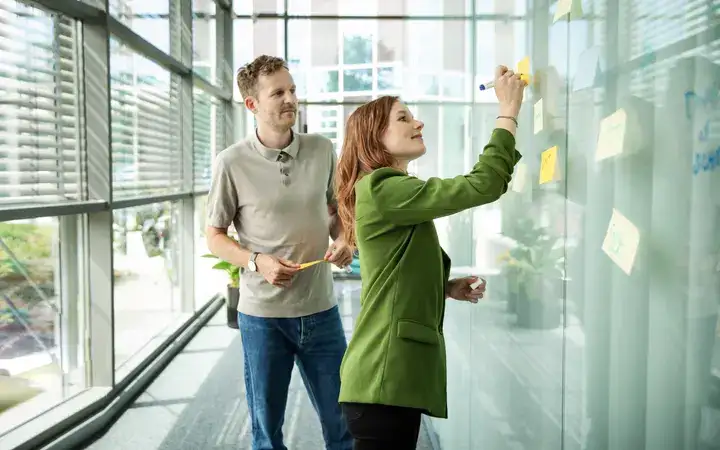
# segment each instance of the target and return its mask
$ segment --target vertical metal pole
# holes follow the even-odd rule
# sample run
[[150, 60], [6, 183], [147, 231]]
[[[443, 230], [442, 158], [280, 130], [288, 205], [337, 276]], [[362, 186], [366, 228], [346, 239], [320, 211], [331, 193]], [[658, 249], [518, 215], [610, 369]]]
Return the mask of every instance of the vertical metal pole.
[[[88, 350], [86, 363], [90, 386], [113, 386], [115, 381], [114, 333], [113, 224], [112, 210], [88, 214], [87, 253], [89, 259], [88, 278], [90, 306], [86, 324]], [[110, 57], [108, 23], [104, 21], [100, 23], [83, 23], [84, 77], [86, 142], [85, 147], [88, 165], [88, 190], [90, 199], [102, 200], [112, 205], [112, 170], [110, 112]], [[108, 12], [108, 0], [104, 0], [103, 7]]]
[[[224, 52], [222, 56], [223, 79], [227, 81], [223, 84], [223, 88], [229, 92], [231, 96], [230, 100], [222, 102], [222, 119], [225, 131], [224, 141], [223, 146], [227, 146], [237, 141], [236, 134], [243, 131], [243, 126], [236, 127], [236, 119], [242, 121], [243, 117], [242, 113], [244, 108], [240, 108], [236, 113], [232, 96], [235, 81], [233, 75], [236, 69], [234, 66], [234, 34], [233, 30], [234, 22], [232, 16], [232, 11], [231, 9], [224, 12], [222, 20], [224, 24], [223, 31], [224, 34], [219, 38], [224, 40]], [[218, 148], [217, 151], [223, 150]]]
[[[180, 298], [180, 308], [183, 313], [194, 312], [195, 304], [195, 238], [194, 213], [194, 197], [181, 199], [173, 208], [173, 212], [178, 214], [178, 226], [174, 238], [175, 249], [172, 256], [178, 263], [172, 265], [173, 270], [179, 270]], [[193, 87], [192, 74], [187, 74], [177, 79], [178, 75], [173, 75], [173, 83], [179, 83], [180, 116], [177, 123], [181, 131], [182, 165], [182, 176], [183, 190], [190, 191], [194, 190], [193, 125]], [[181, 55], [190, 57], [190, 64], [192, 68], [193, 17], [192, 4], [191, 0], [169, 0], [178, 3], [179, 14], [179, 23], [171, 23], [171, 27], [179, 27], [183, 32]], [[220, 9], [220, 5], [216, 5], [216, 10]]]

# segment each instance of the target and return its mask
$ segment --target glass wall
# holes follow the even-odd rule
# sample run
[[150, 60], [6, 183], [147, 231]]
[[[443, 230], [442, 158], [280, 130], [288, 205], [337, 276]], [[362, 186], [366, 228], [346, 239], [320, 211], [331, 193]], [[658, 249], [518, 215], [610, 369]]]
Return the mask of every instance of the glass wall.
[[[65, 0], [60, 2], [0, 0], [0, 217], [0, 448], [11, 448], [107, 394], [163, 340], [225, 288], [225, 280], [204, 257], [204, 205], [215, 155], [232, 140], [234, 123], [231, 113], [231, 10], [228, 2], [177, 0]], [[108, 11], [109, 19], [101, 23], [95, 19]]]
[[235, 0], [235, 35], [246, 43], [234, 49], [235, 69], [263, 52], [288, 59], [302, 100], [300, 129], [328, 136], [340, 150], [346, 117], [360, 104], [383, 93], [400, 95], [426, 125], [424, 132], [429, 152], [411, 168], [420, 177], [460, 175], [470, 169], [490, 135], [498, 109], [493, 91], [480, 93], [475, 86], [491, 78], [496, 64], [514, 66], [528, 55], [533, 78], [520, 119], [517, 144], [524, 157], [505, 196], [498, 202], [436, 222], [441, 243], [453, 259], [453, 275], [481, 275], [488, 278], [488, 298], [477, 306], [451, 302], [446, 311], [450, 419], [430, 421], [442, 449], [706, 450], [720, 448], [720, 347], [717, 315], [720, 298], [720, 153], [717, 133], [720, 49], [716, 2], [621, 0], [346, 1], [294, 0], [287, 2], [289, 18], [283, 18], [283, 3], [272, 0]]
[[557, 145], [563, 169], [555, 197], [564, 194], [565, 295], [564, 346], [565, 448], [709, 449], [720, 448], [720, 348], [718, 320], [720, 293], [720, 183], [717, 133], [720, 35], [713, 14], [717, 13], [717, 2], [587, 1], [569, 17], [548, 26], [551, 42], [547, 67], [557, 67], [559, 85], [566, 98], [560, 100], [559, 122], [534, 151]]

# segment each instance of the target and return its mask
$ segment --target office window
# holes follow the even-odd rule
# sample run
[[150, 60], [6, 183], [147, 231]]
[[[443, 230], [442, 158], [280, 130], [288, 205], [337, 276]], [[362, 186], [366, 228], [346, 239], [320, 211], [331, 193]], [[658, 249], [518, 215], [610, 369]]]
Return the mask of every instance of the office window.
[[343, 108], [340, 106], [330, 106], [308, 105], [305, 109], [308, 133], [314, 133], [322, 135], [330, 139], [333, 143], [338, 153], [342, 144], [342, 139], [344, 132], [344, 123], [342, 115]]
[[193, 158], [194, 190], [205, 190], [209, 189], [211, 178], [211, 173], [214, 159], [218, 152], [222, 151], [226, 146], [224, 134], [224, 114], [219, 100], [198, 88], [194, 88], [193, 93], [194, 97], [193, 114]]
[[133, 197], [178, 192], [182, 186], [182, 157], [178, 131], [181, 123], [179, 111], [179, 78], [111, 39], [111, 91], [113, 186], [115, 198]]
[[[440, 0], [371, 0], [364, 2], [358, 2], [351, 0], [343, 0], [322, 2], [307, 0], [288, 0], [288, 13], [295, 15], [329, 15], [362, 16], [370, 17], [377, 16], [415, 16], [413, 17], [452, 15], [471, 15], [470, 1]], [[248, 11], [252, 4], [251, 0], [235, 0], [236, 10]], [[520, 3], [526, 0], [515, 0]], [[484, 4], [489, 0], [483, 0]], [[260, 3], [256, 0], [254, 4]], [[282, 9], [280, 5], [278, 11]]]
[[260, 19], [256, 21], [248, 19], [234, 19], [232, 33], [234, 42], [233, 47], [233, 97], [235, 101], [243, 101], [235, 81], [235, 76], [240, 67], [250, 62], [256, 57], [264, 54], [283, 57], [285, 53], [284, 44], [285, 40], [284, 35], [285, 28], [282, 20], [272, 19]]
[[194, 225], [195, 247], [194, 251], [195, 263], [195, 309], [202, 307], [211, 297], [219, 293], [225, 295], [227, 292], [227, 286], [230, 280], [229, 276], [224, 270], [213, 269], [213, 266], [217, 264], [218, 260], [214, 258], [208, 258], [203, 256], [210, 253], [206, 240], [207, 196], [199, 196], [194, 199]]
[[211, 82], [217, 82], [217, 64], [218, 34], [217, 7], [214, 0], [192, 0], [193, 27], [193, 71]]
[[175, 0], [109, 0], [109, 4], [110, 14], [129, 27], [143, 38], [163, 51], [167, 53], [171, 52], [170, 37], [170, 2]]
[[358, 64], [367, 64], [372, 63], [373, 51], [373, 39], [372, 35], [353, 34], [349, 33], [343, 36], [343, 64], [347, 65]]
[[[415, 20], [411, 21], [387, 20], [350, 20], [310, 19], [306, 20], [290, 20], [288, 24], [288, 53], [292, 61], [291, 70], [295, 79], [308, 80], [297, 93], [301, 100], [316, 101], [342, 101], [362, 95], [374, 98], [384, 94], [398, 94], [408, 101], [443, 100], [470, 101], [472, 96], [470, 88], [473, 72], [468, 64], [473, 46], [469, 43], [470, 21]], [[339, 70], [341, 84], [335, 92], [334, 79], [323, 80], [323, 74], [330, 73]], [[442, 79], [448, 80], [443, 90]]]
[[526, 5], [528, 0], [510, 0], [501, 2], [484, 0], [473, 0], [475, 3], [475, 14], [505, 14], [522, 15], [526, 14], [527, 9]]
[[0, 110], [0, 204], [19, 204], [81, 200], [84, 194], [83, 180], [84, 158], [80, 151], [78, 99], [80, 95], [79, 77], [75, 56], [77, 51], [76, 26], [73, 20], [32, 7], [17, 1], [0, 0], [0, 96], [2, 103]]
[[114, 226], [113, 243], [114, 310], [115, 336], [115, 364], [117, 370], [178, 318], [181, 310], [179, 262], [181, 258], [179, 240], [182, 232], [179, 228], [178, 203], [162, 202], [113, 211]]
[[88, 381], [85, 377], [85, 328], [79, 320], [86, 308], [79, 262], [84, 244], [77, 239], [81, 218], [75, 215], [59, 218], [52, 217], [4, 222], [0, 222], [0, 430], [1, 434], [84, 389]]
[[389, 91], [386, 93], [390, 94], [402, 88], [402, 70], [397, 67], [381, 67], [377, 69], [377, 87], [378, 91]]
[[352, 92], [371, 91], [373, 86], [373, 73], [372, 69], [357, 69], [353, 70], [345, 70], [343, 74], [343, 92]]
[[[338, 70], [326, 69], [319, 69], [311, 70], [308, 77], [309, 85], [307, 89], [309, 94], [319, 98], [322, 94], [338, 94], [340, 87]], [[297, 72], [304, 73], [300, 68]]]

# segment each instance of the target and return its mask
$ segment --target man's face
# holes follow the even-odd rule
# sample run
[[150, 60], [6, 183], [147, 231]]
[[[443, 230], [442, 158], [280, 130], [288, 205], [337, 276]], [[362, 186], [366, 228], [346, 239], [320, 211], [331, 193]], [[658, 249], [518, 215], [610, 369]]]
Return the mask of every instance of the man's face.
[[266, 124], [278, 131], [287, 131], [295, 124], [297, 117], [297, 103], [296, 88], [293, 79], [288, 70], [281, 69], [271, 75], [261, 75], [258, 80], [255, 96], [246, 97], [245, 105], [255, 114], [258, 121]]

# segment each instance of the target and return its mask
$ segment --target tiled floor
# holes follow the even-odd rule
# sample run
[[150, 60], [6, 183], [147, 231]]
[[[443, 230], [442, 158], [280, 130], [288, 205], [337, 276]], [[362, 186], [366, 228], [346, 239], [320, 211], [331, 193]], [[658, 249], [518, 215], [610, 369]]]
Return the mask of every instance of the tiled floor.
[[[104, 436], [87, 448], [94, 450], [202, 450], [208, 449], [229, 450], [250, 449], [248, 413], [244, 394], [242, 348], [239, 333], [223, 325], [224, 309], [215, 317], [172, 362], [147, 390]], [[291, 450], [320, 450], [324, 448], [319, 422], [296, 370], [291, 383], [284, 428], [285, 444]], [[355, 281], [341, 281], [336, 283], [339, 306], [349, 336], [353, 320], [359, 308], [359, 283]], [[426, 430], [423, 430], [418, 449], [431, 449]]]

